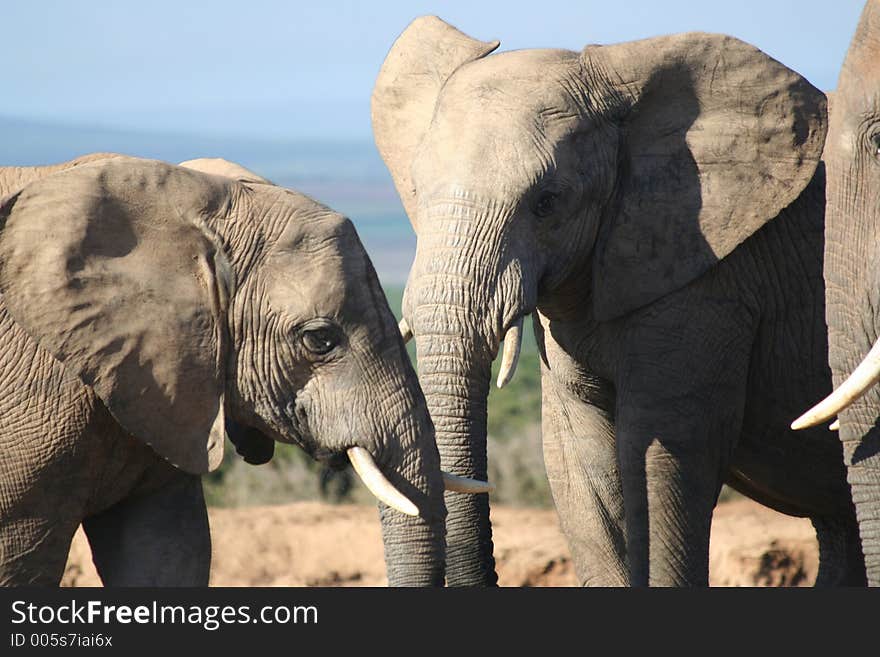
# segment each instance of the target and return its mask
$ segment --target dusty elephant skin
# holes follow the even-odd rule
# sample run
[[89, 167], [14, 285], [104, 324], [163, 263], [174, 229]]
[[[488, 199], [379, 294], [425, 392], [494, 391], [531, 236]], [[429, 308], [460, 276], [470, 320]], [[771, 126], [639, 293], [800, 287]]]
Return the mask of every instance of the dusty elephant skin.
[[[439, 459], [424, 399], [371, 264], [349, 220], [307, 197], [272, 185], [234, 165], [210, 176], [218, 162], [195, 161], [185, 168], [151, 160], [100, 157], [34, 181], [4, 199], [0, 208], [0, 365], [3, 393], [0, 397], [0, 584], [56, 584], [61, 578], [71, 538], [82, 521], [101, 577], [106, 585], [207, 585], [211, 547], [200, 476], [221, 463], [225, 431], [248, 461], [261, 463], [271, 457], [274, 440], [298, 444], [315, 457], [340, 462], [351, 449], [416, 507], [414, 517], [380, 505], [389, 583], [393, 585], [443, 584], [445, 504]], [[30, 180], [46, 172], [27, 170]]]
[[[826, 131], [826, 98], [806, 80], [753, 47], [729, 36], [689, 33], [607, 46], [588, 46], [582, 51], [528, 50], [491, 54], [499, 43], [477, 41], [433, 16], [415, 20], [392, 46], [376, 81], [372, 101], [374, 135], [419, 238], [404, 301], [404, 317], [417, 343], [420, 378], [435, 426], [443, 469], [480, 479], [486, 475], [486, 404], [492, 362], [504, 342], [501, 385], [513, 371], [520, 318], [534, 311], [542, 357], [544, 455], [553, 495], [583, 585], [707, 585], [711, 513], [723, 481], [775, 510], [812, 519], [822, 549], [818, 584], [861, 583], [865, 572], [838, 439], [824, 427], [797, 434], [788, 425], [810, 401], [830, 391], [822, 280], [824, 173], [820, 160]], [[495, 584], [487, 495], [470, 498], [447, 494], [447, 582], [452, 585]]]
[[834, 394], [799, 419], [794, 426], [807, 426], [829, 420], [838, 414], [843, 454], [858, 519], [869, 585], [880, 586], [880, 408], [880, 391], [875, 385], [880, 374], [880, 235], [880, 0], [869, 0], [865, 6], [841, 71], [831, 107], [826, 152], [827, 192], [825, 249], [826, 311], [829, 341], [829, 360], [836, 388]]

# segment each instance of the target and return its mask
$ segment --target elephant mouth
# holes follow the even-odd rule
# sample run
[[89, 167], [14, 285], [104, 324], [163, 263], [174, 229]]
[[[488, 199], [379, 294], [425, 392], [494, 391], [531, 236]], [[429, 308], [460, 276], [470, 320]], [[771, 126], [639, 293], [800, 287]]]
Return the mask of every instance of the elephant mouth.
[[[369, 451], [362, 447], [355, 446], [347, 449], [345, 453], [353, 468], [369, 491], [378, 499], [390, 507], [408, 515], [419, 515], [418, 507], [389, 481], [378, 466]], [[445, 490], [469, 494], [488, 493], [494, 488], [488, 483], [464, 477], [457, 476], [441, 471], [444, 486]]]
[[[419, 508], [394, 486], [382, 472], [373, 456], [366, 448], [355, 445], [344, 448], [334, 449], [323, 446], [313, 441], [304, 441], [296, 443], [313, 458], [332, 469], [337, 471], [351, 465], [369, 491], [382, 502], [406, 515], [419, 516]], [[267, 463], [273, 457], [275, 440], [260, 430], [237, 421], [226, 415], [226, 431], [238, 454], [242, 456], [246, 462], [256, 465]], [[493, 488], [487, 483], [456, 476], [441, 472], [446, 490], [468, 493], [488, 493]]]
[[340, 471], [345, 469], [349, 464], [349, 460], [346, 451], [331, 450], [326, 448], [321, 447], [314, 450], [310, 455], [318, 462], [334, 471]]
[[225, 418], [225, 427], [227, 435], [235, 447], [238, 454], [248, 463], [254, 465], [260, 465], [269, 462], [274, 454], [275, 441], [256, 428], [237, 422], [227, 414]]

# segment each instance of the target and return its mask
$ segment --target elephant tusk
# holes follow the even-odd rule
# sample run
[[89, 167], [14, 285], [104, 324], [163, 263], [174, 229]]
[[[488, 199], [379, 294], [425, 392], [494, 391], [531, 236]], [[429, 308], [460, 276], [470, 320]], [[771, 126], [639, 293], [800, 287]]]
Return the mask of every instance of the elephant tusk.
[[407, 515], [418, 516], [419, 511], [415, 504], [394, 487], [384, 476], [367, 450], [362, 447], [351, 447], [347, 451], [350, 462], [368, 490], [383, 503]]
[[445, 489], [447, 491], [471, 494], [488, 493], [494, 490], [494, 486], [487, 482], [465, 477], [458, 476], [444, 471], [442, 473]]
[[413, 335], [411, 328], [410, 328], [406, 319], [402, 318], [399, 323], [399, 331], [402, 338], [405, 344], [407, 343], [412, 339]]
[[828, 428], [832, 431], [838, 431], [840, 428], [840, 423], [839, 419], [835, 419], [835, 421], [830, 424]]
[[515, 372], [521, 348], [523, 328], [523, 317], [521, 316], [516, 322], [509, 327], [503, 339], [504, 345], [502, 360], [497, 379], [497, 387], [502, 388], [511, 380]]
[[847, 379], [827, 397], [792, 423], [792, 429], [801, 429], [813, 426], [832, 418], [864, 395], [880, 378], [880, 339], [878, 339], [864, 359]]

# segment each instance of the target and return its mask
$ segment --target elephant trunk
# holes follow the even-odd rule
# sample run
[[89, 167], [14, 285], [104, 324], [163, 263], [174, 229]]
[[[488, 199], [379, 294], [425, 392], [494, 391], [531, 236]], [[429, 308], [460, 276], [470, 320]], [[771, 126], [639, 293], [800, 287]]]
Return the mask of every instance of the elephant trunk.
[[[380, 516], [388, 582], [391, 587], [411, 587], [444, 586], [444, 523], [442, 518], [427, 519], [402, 514], [380, 502]], [[442, 501], [442, 488], [439, 495]]]
[[[858, 165], [851, 162], [846, 148], [833, 148], [826, 156], [826, 241], [825, 250], [826, 316], [829, 340], [829, 361], [836, 389], [840, 387], [866, 355], [875, 357], [880, 330], [880, 262], [878, 248], [877, 222], [880, 217], [880, 192], [864, 188]], [[856, 379], [858, 395], [849, 395], [851, 404], [840, 412], [839, 438], [842, 442], [848, 480], [857, 514], [869, 585], [880, 586], [880, 497], [877, 492], [880, 473], [880, 387], [868, 385], [874, 378], [869, 363], [858, 373], [862, 380]], [[856, 115], [856, 110], [847, 106], [847, 98], [860, 98], [863, 91], [863, 75], [844, 75], [855, 63], [847, 56], [829, 125], [828, 144], [842, 145], [847, 138], [846, 116]]]
[[[412, 504], [415, 515], [392, 508], [383, 502], [379, 504], [383, 541], [389, 586], [443, 586], [445, 575], [445, 529], [446, 509], [444, 501], [444, 484], [440, 469], [440, 459], [434, 439], [434, 431], [424, 398], [417, 385], [403, 394], [397, 389], [383, 407], [397, 409], [389, 425], [391, 431], [385, 434], [391, 438], [373, 448], [377, 451], [376, 465], [391, 487]], [[415, 372], [410, 369], [409, 375], [412, 381], [416, 380]], [[401, 357], [405, 356], [401, 346]]]
[[[482, 199], [480, 194], [440, 184], [436, 202], [426, 202], [420, 211], [417, 252], [405, 295], [404, 311], [416, 340], [420, 382], [434, 423], [442, 468], [450, 474], [487, 480], [487, 402], [493, 363], [503, 339], [505, 346], [499, 385], [503, 385], [513, 374], [519, 350], [523, 315], [534, 307], [537, 288], [534, 264], [528, 258], [527, 240], [498, 241], [488, 238], [496, 232], [489, 229], [514, 221], [516, 208], [500, 202]], [[488, 495], [447, 492], [447, 584], [451, 586], [496, 586]]]
[[[847, 477], [858, 521], [868, 584], [880, 587], [880, 505], [880, 497], [876, 494], [880, 480], [880, 421], [877, 416], [880, 405], [880, 390], [875, 386], [866, 391], [864, 395], [840, 413], [839, 437], [842, 443], [844, 460], [847, 468]], [[849, 362], [840, 352], [844, 350], [849, 351], [850, 347], [840, 345], [851, 345], [852, 334], [842, 341], [835, 340], [836, 331], [830, 331], [830, 348], [829, 353], [835, 384], [839, 385], [847, 373]], [[870, 342], [865, 340], [860, 351], [870, 348]]]
[[[422, 386], [435, 426], [436, 440], [443, 469], [451, 474], [483, 480], [487, 480], [487, 438], [486, 434], [487, 406], [491, 361], [485, 358], [478, 362], [471, 361], [460, 349], [461, 341], [451, 336], [420, 333], [416, 339]], [[488, 494], [470, 495], [448, 491], [446, 495], [447, 517], [447, 584], [451, 586], [496, 585]]]

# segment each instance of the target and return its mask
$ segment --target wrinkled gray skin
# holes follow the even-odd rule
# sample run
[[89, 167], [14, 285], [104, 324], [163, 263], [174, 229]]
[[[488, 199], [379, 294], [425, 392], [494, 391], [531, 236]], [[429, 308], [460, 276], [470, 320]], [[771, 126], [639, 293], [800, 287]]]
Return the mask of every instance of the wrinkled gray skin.
[[[819, 584], [856, 583], [865, 579], [838, 438], [823, 427], [796, 434], [787, 425], [818, 394], [829, 391], [822, 276], [824, 177], [819, 163], [825, 134], [825, 97], [803, 79], [751, 46], [726, 36], [692, 33], [582, 50], [528, 50], [489, 55], [498, 44], [478, 42], [432, 16], [415, 20], [393, 45], [372, 92], [374, 134], [419, 238], [403, 310], [416, 339], [420, 378], [434, 422], [443, 470], [480, 479], [486, 476], [486, 405], [491, 365], [507, 328], [525, 314], [537, 312], [542, 364], [544, 457], [552, 492], [583, 585], [707, 585], [711, 513], [723, 482], [782, 512], [812, 518], [822, 548]], [[447, 494], [447, 584], [496, 584], [487, 497]]]
[[[854, 369], [880, 335], [880, 185], [880, 0], [870, 0], [866, 4], [839, 77], [830, 118], [826, 152], [827, 190], [825, 262], [827, 317], [829, 337], [829, 358], [835, 385], [839, 385]], [[869, 584], [880, 587], [880, 427], [880, 390], [875, 386], [862, 398], [840, 414], [840, 437], [859, 522]]]
[[[211, 545], [200, 477], [222, 461], [224, 426], [239, 451], [252, 463], [269, 460], [275, 440], [299, 445], [313, 456], [342, 464], [347, 447], [361, 446], [370, 452], [387, 479], [418, 506], [421, 516], [411, 517], [379, 505], [391, 585], [443, 584], [445, 508], [439, 460], [424, 399], [371, 264], [349, 220], [301, 194], [259, 182], [243, 182], [154, 161], [119, 158], [79, 165], [34, 182], [0, 202], [0, 372], [0, 446], [0, 584], [57, 584], [62, 574], [71, 537], [82, 521], [102, 580], [108, 585], [208, 585]], [[17, 177], [39, 177], [42, 172], [29, 169]], [[210, 171], [210, 161], [189, 164]]]

